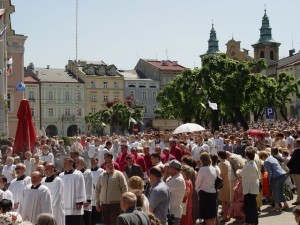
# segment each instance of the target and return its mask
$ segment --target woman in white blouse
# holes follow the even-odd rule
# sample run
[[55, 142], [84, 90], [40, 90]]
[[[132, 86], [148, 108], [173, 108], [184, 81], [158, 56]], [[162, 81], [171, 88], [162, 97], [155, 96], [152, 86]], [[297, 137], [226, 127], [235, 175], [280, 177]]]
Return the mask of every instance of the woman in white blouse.
[[214, 225], [215, 223], [215, 219], [217, 215], [217, 193], [215, 187], [215, 182], [217, 175], [216, 170], [211, 164], [211, 159], [210, 155], [206, 152], [203, 152], [200, 156], [200, 160], [202, 165], [198, 172], [197, 179], [196, 178], [195, 188], [198, 193], [199, 199], [199, 210], [200, 218], [205, 220], [205, 225]]
[[259, 192], [259, 186], [258, 169], [254, 160], [255, 155], [255, 151], [252, 147], [248, 147], [246, 150], [245, 156], [247, 160], [247, 164], [245, 165], [243, 169], [237, 171], [237, 175], [241, 177], [242, 177], [242, 181], [244, 198], [245, 221], [245, 225], [254, 225], [258, 224], [258, 216], [256, 204], [256, 197]]

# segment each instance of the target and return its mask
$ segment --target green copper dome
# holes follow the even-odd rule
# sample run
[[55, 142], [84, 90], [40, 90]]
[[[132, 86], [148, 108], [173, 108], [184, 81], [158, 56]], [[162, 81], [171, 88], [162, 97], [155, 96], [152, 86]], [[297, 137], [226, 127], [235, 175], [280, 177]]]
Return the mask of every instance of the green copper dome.
[[212, 28], [210, 32], [210, 37], [208, 41], [208, 49], [206, 53], [207, 54], [214, 54], [220, 52], [219, 49], [218, 44], [218, 40], [216, 34], [216, 32], [214, 28], [214, 24], [212, 24]]
[[265, 13], [262, 20], [262, 25], [260, 29], [260, 38], [257, 43], [272, 42], [276, 42], [272, 37], [272, 28], [270, 26], [269, 22], [269, 18], [266, 13], [266, 9], [265, 8]]

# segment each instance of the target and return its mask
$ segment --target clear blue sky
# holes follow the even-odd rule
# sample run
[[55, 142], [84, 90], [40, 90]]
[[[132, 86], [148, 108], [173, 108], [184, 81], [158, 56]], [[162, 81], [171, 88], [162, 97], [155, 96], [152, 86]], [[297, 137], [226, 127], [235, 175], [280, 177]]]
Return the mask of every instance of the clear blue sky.
[[[207, 50], [210, 28], [213, 19], [219, 42], [220, 51], [225, 51], [225, 43], [233, 37], [241, 42], [241, 47], [248, 49], [253, 52], [251, 45], [259, 39], [259, 30], [264, 12], [264, 5], [267, 4], [267, 11], [272, 29], [273, 38], [280, 43], [280, 57], [288, 56], [288, 50], [292, 48], [292, 38], [294, 42], [294, 47], [298, 53], [300, 46], [300, 31], [299, 27], [300, 15], [300, 0], [294, 0], [283, 1], [279, 0], [253, 0], [249, 1], [233, 0], [149, 0], [79, 0], [78, 49], [78, 59], [87, 60], [102, 60], [109, 64], [114, 64], [120, 69], [133, 69], [139, 58], [154, 59], [166, 59], [166, 49], [168, 49], [168, 59], [176, 60], [182, 65], [188, 67], [200, 66], [200, 60], [199, 56]], [[12, 27], [17, 34], [22, 34], [28, 37], [25, 46], [25, 65], [32, 61], [36, 67], [44, 67], [48, 66], [62, 68], [69, 59], [75, 59], [75, 12], [76, 0], [12, 0], [16, 12], [11, 15]]]

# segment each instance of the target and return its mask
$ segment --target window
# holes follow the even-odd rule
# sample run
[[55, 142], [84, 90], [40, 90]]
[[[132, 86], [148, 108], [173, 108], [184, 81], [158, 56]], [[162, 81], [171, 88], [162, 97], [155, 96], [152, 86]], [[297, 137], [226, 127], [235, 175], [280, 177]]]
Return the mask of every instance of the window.
[[99, 75], [105, 75], [105, 67], [103, 66], [99, 68]]
[[96, 108], [92, 107], [91, 110], [92, 113], [95, 113], [96, 112]]
[[81, 95], [80, 91], [77, 91], [77, 100], [80, 101], [81, 101]]
[[139, 83], [139, 88], [146, 88], [146, 83]]
[[147, 94], [144, 90], [142, 93], [142, 99], [147, 99]]
[[77, 113], [78, 116], [82, 116], [82, 112], [81, 108], [78, 108]]
[[130, 92], [130, 96], [134, 98], [135, 98], [135, 92], [131, 90]]
[[261, 51], [260, 54], [260, 58], [264, 58], [264, 51]]
[[115, 74], [116, 76], [116, 69], [112, 68], [110, 71], [110, 75], [114, 76]]
[[53, 108], [49, 108], [48, 111], [48, 113], [49, 117], [55, 116], [54, 115], [54, 109]]
[[30, 108], [32, 116], [33, 118], [34, 116], [34, 108]]
[[116, 82], [114, 82], [114, 88], [117, 89], [118, 87], [118, 83]]
[[116, 94], [114, 97], [114, 100], [118, 100], [119, 98], [118, 94], [117, 96]]
[[103, 99], [104, 102], [107, 102], [108, 100], [108, 96], [104, 96]]
[[152, 92], [152, 99], [154, 99], [155, 101], [157, 94], [157, 92]]
[[68, 90], [66, 93], [65, 91], [65, 100], [70, 100], [70, 94]]
[[147, 113], [147, 106], [144, 106], [144, 113]]
[[70, 116], [70, 108], [66, 108], [65, 110], [65, 114], [66, 116]]
[[12, 97], [10, 93], [7, 93], [7, 110], [11, 112], [12, 110], [13, 112], [12, 107]]
[[274, 51], [271, 50], [270, 53], [270, 59], [273, 60], [274, 60]]
[[108, 87], [108, 82], [103, 82], [103, 88], [107, 89]]
[[53, 100], [53, 92], [51, 90], [48, 94], [48, 98], [49, 100]]
[[96, 86], [95, 81], [91, 81], [91, 88], [96, 88]]
[[28, 95], [29, 100], [34, 100], [34, 91], [29, 91], [28, 93], [29, 97]]
[[87, 71], [88, 76], [89, 75], [93, 75], [94, 73], [94, 68], [91, 66], [90, 66]]
[[96, 96], [91, 96], [91, 101], [96, 102]]
[[155, 112], [157, 106], [155, 104], [153, 107], [153, 112]]
[[128, 87], [136, 87], [136, 84], [134, 83], [130, 83], [129, 82]]

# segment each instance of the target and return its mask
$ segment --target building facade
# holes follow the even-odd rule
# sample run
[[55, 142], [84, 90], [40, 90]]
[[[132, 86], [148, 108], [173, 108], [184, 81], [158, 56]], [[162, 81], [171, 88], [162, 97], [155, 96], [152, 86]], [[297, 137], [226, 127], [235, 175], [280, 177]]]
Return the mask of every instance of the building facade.
[[154, 79], [141, 78], [135, 70], [118, 70], [119, 74], [124, 77], [125, 85], [124, 93], [125, 97], [132, 96], [134, 99], [136, 104], [141, 104], [144, 108], [144, 117], [143, 124], [146, 125], [148, 121], [150, 121], [155, 115], [155, 110], [158, 105], [158, 102], [156, 101], [156, 97], [160, 89], [159, 81], [153, 80]]
[[[15, 31], [12, 29], [10, 15], [15, 12], [15, 7], [12, 5], [10, 0], [0, 0], [0, 7], [5, 9], [5, 13], [0, 22], [1, 29], [6, 27], [6, 31], [3, 36], [4, 40], [0, 43], [1, 59], [1, 71], [2, 75], [0, 75], [0, 119], [0, 134], [7, 136], [15, 136], [18, 122], [17, 114], [20, 102], [24, 98], [24, 93], [17, 91], [15, 87], [17, 83], [23, 81], [24, 77], [24, 72], [23, 68], [24, 64], [24, 44], [27, 37], [23, 35], [15, 34]], [[8, 70], [6, 61], [7, 62], [11, 57], [12, 63], [10, 66], [10, 70]]]
[[[108, 65], [102, 61], [79, 61], [77, 64], [75, 61], [69, 60], [66, 69], [74, 74], [78, 74], [79, 78], [84, 81], [84, 88], [85, 98], [84, 98], [86, 114], [93, 113], [106, 108], [106, 104], [108, 101], [119, 100], [124, 100], [124, 77], [117, 73], [117, 67], [114, 65]], [[86, 125], [86, 132], [90, 132], [90, 127]], [[105, 131], [108, 132], [109, 128]]]
[[[289, 56], [281, 59], [278, 62], [277, 73], [277, 77], [282, 73], [288, 73], [292, 75], [295, 79], [295, 80], [299, 80], [300, 78], [300, 52], [296, 54], [293, 54], [293, 50], [291, 50]], [[287, 116], [290, 117], [299, 117], [300, 113], [300, 101], [295, 94], [293, 94], [289, 97], [291, 97], [291, 101], [286, 104]], [[280, 114], [277, 115], [280, 116]]]
[[[85, 133], [85, 122], [84, 118], [85, 114], [84, 93], [84, 83], [79, 77], [78, 81], [76, 76], [65, 69], [50, 68], [50, 65], [44, 68], [27, 67], [32, 71], [40, 82], [40, 111], [40, 121], [41, 126], [45, 131], [47, 136], [72, 136]], [[30, 74], [30, 71], [25, 72]]]
[[233, 38], [227, 42], [226, 45], [227, 48], [226, 53], [227, 57], [230, 58], [234, 59], [238, 61], [251, 61], [254, 59], [250, 56], [249, 55], [249, 50], [248, 50], [244, 48], [241, 51], [241, 41], [237, 41]]
[[177, 61], [165, 60], [155, 60], [143, 59], [139, 59], [138, 63], [137, 64], [134, 69], [138, 73], [140, 77], [152, 79], [156, 81], [159, 81], [160, 85], [160, 89], [161, 88], [166, 85], [169, 81], [173, 80], [178, 74], [182, 73], [185, 68], [185, 67], [179, 65]]

